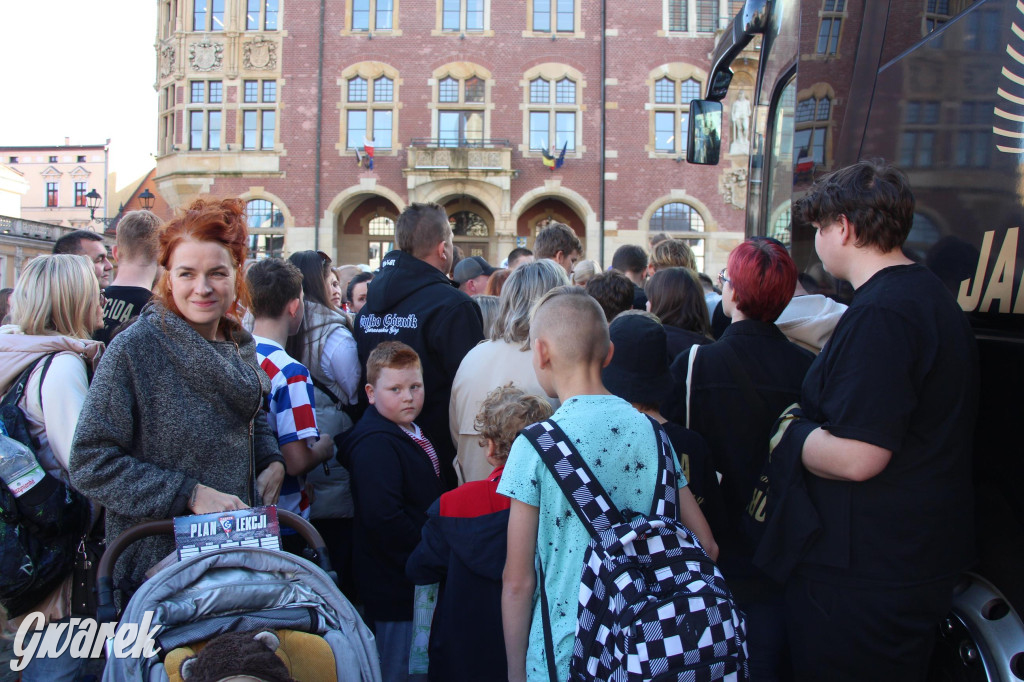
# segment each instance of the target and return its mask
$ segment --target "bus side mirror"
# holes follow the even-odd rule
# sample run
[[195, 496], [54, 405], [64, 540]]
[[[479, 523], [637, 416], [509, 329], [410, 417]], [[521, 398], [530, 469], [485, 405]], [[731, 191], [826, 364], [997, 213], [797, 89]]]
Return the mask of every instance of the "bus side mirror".
[[691, 100], [690, 107], [688, 129], [687, 161], [694, 164], [705, 165], [716, 165], [719, 161], [721, 147], [722, 117], [723, 108], [720, 102], [705, 100]]

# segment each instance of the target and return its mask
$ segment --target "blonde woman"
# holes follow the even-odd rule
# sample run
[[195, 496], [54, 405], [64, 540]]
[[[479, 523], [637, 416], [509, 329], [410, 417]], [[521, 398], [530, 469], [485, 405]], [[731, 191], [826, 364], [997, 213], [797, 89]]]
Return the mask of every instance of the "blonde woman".
[[[11, 296], [10, 324], [0, 327], [0, 391], [5, 393], [24, 371], [34, 364], [19, 406], [26, 416], [31, 436], [40, 443], [35, 455], [46, 472], [70, 484], [69, 461], [72, 441], [89, 384], [88, 379], [101, 353], [102, 344], [91, 339], [93, 332], [103, 327], [99, 284], [89, 259], [76, 255], [48, 255], [35, 258], [26, 266]], [[34, 658], [22, 672], [22, 681], [43, 680], [53, 682], [75, 679], [84, 661], [70, 657], [70, 647], [61, 657], [54, 659]], [[28, 612], [41, 611], [49, 623], [70, 617], [71, 579], [70, 573], [53, 592]], [[7, 630], [14, 633], [23, 618], [17, 617], [7, 623]]]
[[675, 239], [668, 239], [658, 243], [653, 250], [647, 272], [649, 276], [662, 269], [670, 267], [684, 267], [696, 273], [696, 259], [690, 247], [683, 240]]
[[598, 273], [600, 272], [600, 268], [597, 262], [593, 260], [584, 260], [576, 264], [571, 275], [571, 280], [572, 284], [583, 287]]
[[515, 269], [502, 289], [497, 315], [488, 339], [469, 351], [460, 365], [453, 383], [449, 411], [449, 426], [453, 441], [457, 443], [456, 469], [462, 482], [478, 481], [487, 477], [494, 470], [487, 460], [487, 447], [480, 444], [480, 435], [474, 421], [486, 396], [493, 389], [511, 382], [526, 393], [550, 401], [554, 410], [559, 404], [547, 396], [536, 378], [529, 343], [529, 315], [532, 305], [549, 290], [569, 283], [565, 270], [551, 259], [542, 259]]

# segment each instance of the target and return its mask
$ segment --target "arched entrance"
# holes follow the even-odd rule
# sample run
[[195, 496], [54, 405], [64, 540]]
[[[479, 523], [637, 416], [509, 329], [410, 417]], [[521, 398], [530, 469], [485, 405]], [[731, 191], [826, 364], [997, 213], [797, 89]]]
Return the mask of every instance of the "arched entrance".
[[581, 241], [584, 247], [583, 253], [586, 254], [586, 224], [584, 219], [568, 204], [561, 199], [549, 197], [543, 197], [523, 210], [517, 218], [516, 247], [523, 246], [532, 250], [537, 232], [549, 222], [560, 222], [569, 226]]
[[493, 265], [500, 264], [501, 259], [496, 252], [494, 218], [490, 211], [479, 201], [468, 195], [462, 195], [445, 201], [443, 205], [453, 232], [453, 241], [461, 250], [464, 257], [473, 256], [480, 256]]
[[351, 198], [338, 215], [338, 232], [340, 236], [336, 262], [346, 264], [367, 264], [374, 270], [379, 268], [382, 257], [394, 248], [395, 224], [399, 214], [398, 208], [386, 197], [372, 194], [362, 194]]

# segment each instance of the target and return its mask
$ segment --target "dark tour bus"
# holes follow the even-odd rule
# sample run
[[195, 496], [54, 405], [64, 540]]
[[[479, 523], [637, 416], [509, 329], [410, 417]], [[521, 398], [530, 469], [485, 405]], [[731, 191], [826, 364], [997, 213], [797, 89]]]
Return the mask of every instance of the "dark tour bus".
[[1024, 612], [1024, 290], [1024, 236], [1019, 235], [1024, 208], [1024, 1], [995, 0], [749, 0], [716, 45], [705, 98], [691, 103], [689, 162], [717, 164], [720, 149], [731, 140], [721, 138], [722, 100], [732, 109], [741, 96], [733, 72], [757, 63], [748, 133], [749, 159], [746, 210], [746, 234], [773, 236], [789, 246], [800, 270], [814, 276], [831, 296], [847, 300], [852, 292], [848, 283], [831, 281], [815, 255], [813, 227], [791, 221], [791, 204], [806, 193], [814, 177], [862, 159], [884, 158], [907, 173], [917, 201], [913, 227], [904, 249], [911, 258], [928, 266], [944, 281], [969, 317], [976, 334], [981, 362], [981, 403], [974, 448], [978, 563], [956, 589], [953, 613], [938, 626], [941, 635], [930, 677], [936, 680], [1024, 680], [1024, 628], [1018, 615]]

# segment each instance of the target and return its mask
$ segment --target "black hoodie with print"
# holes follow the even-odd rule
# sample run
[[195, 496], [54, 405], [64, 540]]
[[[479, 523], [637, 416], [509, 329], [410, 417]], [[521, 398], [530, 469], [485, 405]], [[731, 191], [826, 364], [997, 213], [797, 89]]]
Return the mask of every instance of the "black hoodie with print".
[[369, 284], [366, 302], [356, 318], [355, 337], [364, 378], [367, 359], [371, 351], [382, 341], [400, 341], [410, 346], [419, 354], [423, 368], [425, 395], [423, 411], [416, 421], [425, 432], [438, 454], [447, 490], [456, 486], [453, 464], [456, 451], [450, 435], [448, 413], [452, 383], [464, 356], [484, 338], [481, 311], [469, 296], [462, 292], [438, 269], [408, 253], [396, 250], [384, 256], [379, 273]]

